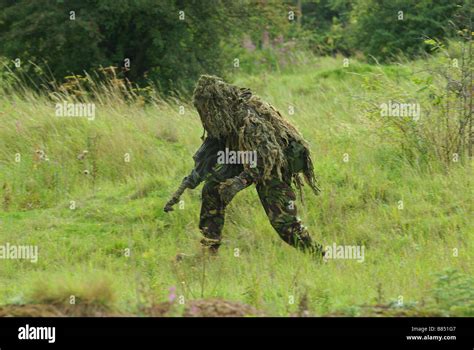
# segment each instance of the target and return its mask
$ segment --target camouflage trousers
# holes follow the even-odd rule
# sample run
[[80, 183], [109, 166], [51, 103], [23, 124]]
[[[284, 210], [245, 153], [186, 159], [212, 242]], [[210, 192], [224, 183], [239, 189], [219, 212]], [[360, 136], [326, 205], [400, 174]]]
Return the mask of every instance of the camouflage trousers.
[[[264, 184], [257, 184], [256, 188], [261, 202], [273, 228], [275, 229], [284, 242], [296, 248], [316, 254], [322, 254], [322, 246], [314, 244], [306, 228], [301, 223], [297, 216], [296, 200], [296, 196], [290, 184], [276, 178]], [[225, 217], [225, 204], [222, 200], [219, 193], [218, 188], [221, 182], [212, 178], [206, 181], [202, 191], [202, 203], [199, 227], [204, 237], [201, 243], [216, 252], [221, 243], [221, 233], [224, 225]]]

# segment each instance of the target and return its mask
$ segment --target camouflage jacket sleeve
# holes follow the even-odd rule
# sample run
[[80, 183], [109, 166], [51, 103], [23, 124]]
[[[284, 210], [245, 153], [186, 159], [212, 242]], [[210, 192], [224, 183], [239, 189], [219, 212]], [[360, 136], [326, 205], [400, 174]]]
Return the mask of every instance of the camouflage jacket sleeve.
[[257, 183], [262, 178], [261, 174], [261, 170], [257, 168], [252, 168], [248, 167], [250, 168], [244, 168], [244, 172], [243, 170], [238, 176], [238, 178], [244, 182], [244, 184], [248, 184]]

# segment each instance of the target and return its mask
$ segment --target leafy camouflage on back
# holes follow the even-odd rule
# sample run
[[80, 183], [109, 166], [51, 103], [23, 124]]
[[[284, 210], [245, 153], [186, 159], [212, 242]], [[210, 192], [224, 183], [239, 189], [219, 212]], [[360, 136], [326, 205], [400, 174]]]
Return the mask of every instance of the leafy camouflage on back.
[[[227, 83], [218, 77], [203, 74], [197, 83], [194, 93], [194, 104], [199, 113], [203, 126], [210, 137], [221, 139], [228, 139], [230, 149], [246, 151], [256, 151], [258, 160], [262, 168], [261, 181], [271, 180], [275, 175], [281, 180], [289, 165], [287, 150], [292, 141], [302, 145], [304, 149], [304, 163], [301, 170], [306, 181], [315, 193], [319, 192], [313, 170], [313, 166], [308, 145], [296, 128], [283, 118], [281, 114], [271, 105], [262, 100], [248, 89], [235, 86]], [[298, 174], [293, 174], [296, 183], [301, 183]]]

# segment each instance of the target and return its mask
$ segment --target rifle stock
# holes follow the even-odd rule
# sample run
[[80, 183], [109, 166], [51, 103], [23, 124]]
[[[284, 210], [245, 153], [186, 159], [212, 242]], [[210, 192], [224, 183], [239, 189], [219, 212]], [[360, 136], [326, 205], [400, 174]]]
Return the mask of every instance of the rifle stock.
[[190, 174], [186, 177], [183, 180], [179, 187], [165, 206], [163, 211], [167, 212], [172, 211], [175, 204], [179, 202], [180, 198], [184, 191], [188, 188], [192, 189], [195, 188], [206, 178], [207, 174], [212, 173], [212, 169], [217, 160], [217, 152], [224, 146], [215, 139], [207, 138], [205, 140], [193, 157], [195, 164], [194, 168]]
[[179, 202], [181, 196], [184, 192], [189, 186], [188, 178], [186, 177], [185, 177], [180, 185], [171, 198], [166, 204], [163, 211], [168, 212], [173, 211], [173, 206], [177, 203]]

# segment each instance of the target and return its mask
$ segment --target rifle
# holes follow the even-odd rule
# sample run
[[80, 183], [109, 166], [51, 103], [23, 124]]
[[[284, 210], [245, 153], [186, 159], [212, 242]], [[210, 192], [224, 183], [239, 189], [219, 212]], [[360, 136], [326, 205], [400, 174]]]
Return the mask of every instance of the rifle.
[[164, 208], [165, 213], [172, 211], [173, 211], [173, 208], [172, 208], [175, 204], [179, 202], [181, 196], [184, 192], [186, 189], [190, 187], [190, 184], [188, 180], [188, 177], [185, 177], [178, 188], [174, 193], [171, 198], [166, 204]]
[[183, 179], [180, 185], [166, 204], [164, 208], [165, 212], [173, 211], [173, 206], [179, 202], [181, 196], [187, 188], [194, 189], [205, 179], [208, 174], [213, 172], [212, 168], [216, 164], [217, 158], [217, 153], [219, 149], [222, 149], [222, 144], [216, 140], [208, 137], [204, 141], [202, 145], [194, 155], [193, 158], [195, 162], [195, 166], [191, 173]]

